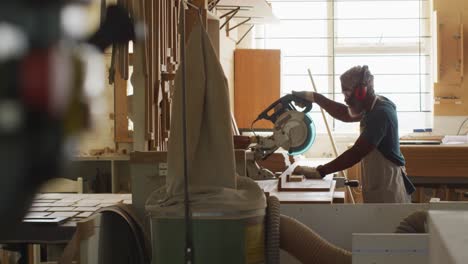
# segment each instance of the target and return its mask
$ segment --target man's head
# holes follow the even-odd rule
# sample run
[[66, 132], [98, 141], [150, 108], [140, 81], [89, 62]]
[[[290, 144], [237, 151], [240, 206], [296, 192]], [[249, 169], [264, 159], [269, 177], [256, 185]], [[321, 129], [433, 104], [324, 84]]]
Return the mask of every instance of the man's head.
[[342, 91], [345, 97], [345, 101], [351, 110], [352, 114], [360, 114], [365, 110], [365, 106], [369, 99], [375, 96], [373, 81], [373, 76], [369, 70], [367, 65], [362, 66], [355, 66], [348, 70], [340, 76]]

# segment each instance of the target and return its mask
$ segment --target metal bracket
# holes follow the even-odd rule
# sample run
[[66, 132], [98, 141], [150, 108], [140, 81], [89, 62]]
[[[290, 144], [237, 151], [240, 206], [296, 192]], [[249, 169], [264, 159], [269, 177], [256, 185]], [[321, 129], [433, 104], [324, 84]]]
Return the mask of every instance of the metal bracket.
[[220, 19], [225, 17], [228, 16], [226, 19], [226, 21], [221, 25], [220, 29], [221, 29], [236, 15], [240, 9], [240, 7], [238, 7], [220, 16]]
[[231, 30], [236, 28], [244, 24], [252, 19], [250, 16], [249, 18], [248, 18], [243, 21], [232, 27], [228, 27], [227, 30], [228, 32], [231, 31]]
[[213, 0], [209, 2], [208, 5], [208, 10], [211, 11], [213, 10], [220, 1], [221, 0]]
[[237, 46], [245, 37], [246, 37], [249, 32], [253, 29], [254, 25], [251, 25], [250, 27], [242, 36], [236, 43]]

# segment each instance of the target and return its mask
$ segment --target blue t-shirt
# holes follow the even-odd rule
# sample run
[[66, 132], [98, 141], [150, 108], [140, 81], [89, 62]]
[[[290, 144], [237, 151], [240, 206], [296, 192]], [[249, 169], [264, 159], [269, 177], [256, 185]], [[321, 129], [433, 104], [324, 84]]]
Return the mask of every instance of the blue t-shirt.
[[395, 104], [388, 99], [382, 96], [378, 96], [374, 106], [369, 112], [365, 113], [360, 123], [362, 135], [369, 143], [377, 147], [384, 157], [399, 166], [405, 166], [405, 160], [400, 150], [397, 113]]

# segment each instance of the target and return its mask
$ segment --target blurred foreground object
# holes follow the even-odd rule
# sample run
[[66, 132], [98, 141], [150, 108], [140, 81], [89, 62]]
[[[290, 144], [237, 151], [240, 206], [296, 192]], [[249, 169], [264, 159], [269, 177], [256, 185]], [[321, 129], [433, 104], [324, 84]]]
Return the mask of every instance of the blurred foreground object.
[[92, 1], [53, 1], [12, 0], [0, 2], [0, 34], [2, 38], [0, 45], [0, 161], [4, 170], [0, 175], [0, 233], [14, 232], [14, 224], [21, 220], [40, 185], [49, 179], [57, 176], [62, 163], [66, 158], [65, 148], [72, 136], [87, 128], [89, 124], [90, 101], [100, 96], [105, 84], [104, 80], [105, 72], [103, 59], [101, 54], [104, 49], [115, 42], [127, 43], [134, 38], [133, 22], [128, 11], [121, 7], [111, 6], [107, 7], [106, 18], [96, 30], [91, 31], [89, 7]]

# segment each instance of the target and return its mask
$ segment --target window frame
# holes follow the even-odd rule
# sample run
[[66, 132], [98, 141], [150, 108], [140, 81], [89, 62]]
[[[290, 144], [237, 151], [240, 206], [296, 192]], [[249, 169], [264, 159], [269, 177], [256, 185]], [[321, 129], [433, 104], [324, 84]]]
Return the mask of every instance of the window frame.
[[[409, 39], [418, 39], [418, 42], [398, 42], [388, 43], [384, 45], [380, 44], [370, 44], [367, 42], [348, 44], [340, 44], [337, 35], [339, 31], [336, 21], [341, 19], [335, 17], [338, 7], [338, 2], [344, 2], [344, 0], [311, 0], [310, 2], [326, 2], [327, 8], [327, 18], [310, 20], [327, 20], [327, 31], [328, 37], [326, 35], [328, 54], [322, 55], [312, 55], [308, 57], [327, 57], [330, 61], [327, 63], [328, 79], [328, 88], [326, 94], [328, 94], [330, 99], [336, 100], [340, 92], [337, 92], [339, 84], [336, 80], [339, 75], [336, 68], [336, 61], [339, 57], [356, 54], [363, 55], [376, 56], [386, 54], [405, 54], [409, 56], [416, 56], [419, 64], [418, 72], [419, 80], [419, 92], [417, 92], [420, 101], [418, 111], [397, 111], [401, 113], [415, 112], [420, 113], [433, 113], [433, 108], [432, 104], [423, 104], [423, 100], [425, 101], [433, 97], [432, 85], [421, 78], [429, 78], [431, 81], [432, 71], [431, 59], [432, 39], [430, 32], [431, 23], [430, 18], [430, 7], [429, 0], [413, 0], [419, 4], [419, 17], [415, 18], [419, 21], [419, 36], [406, 37]], [[297, 39], [293, 37], [280, 37], [276, 38], [268, 37], [268, 26], [263, 26], [263, 37], [255, 37], [255, 40], [263, 40], [263, 44], [264, 48], [270, 48], [267, 43], [271, 39]], [[341, 131], [337, 127], [337, 121], [327, 115], [334, 133], [350, 133], [348, 130]], [[302, 2], [309, 2], [303, 0], [298, 1], [274, 0], [268, 2], [273, 3]], [[285, 88], [283, 82], [284, 76], [295, 76], [292, 74], [284, 74], [284, 70], [281, 71], [283, 75], [281, 89], [282, 95]], [[426, 72], [422, 72], [421, 60], [426, 60]], [[307, 56], [284, 54], [283, 57], [287, 58], [291, 57], [307, 57]], [[432, 127], [432, 123], [427, 117], [424, 122], [428, 127]], [[301, 18], [299, 19], [279, 19], [282, 20], [308, 20]], [[315, 113], [320, 110], [316, 108]], [[284, 65], [282, 59], [282, 69]], [[399, 130], [409, 130], [403, 128]], [[351, 2], [357, 0], [348, 0]], [[317, 39], [313, 37], [309, 39]], [[380, 0], [373, 0], [377, 2]]]

